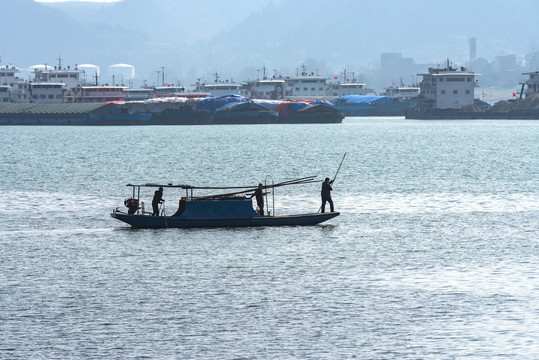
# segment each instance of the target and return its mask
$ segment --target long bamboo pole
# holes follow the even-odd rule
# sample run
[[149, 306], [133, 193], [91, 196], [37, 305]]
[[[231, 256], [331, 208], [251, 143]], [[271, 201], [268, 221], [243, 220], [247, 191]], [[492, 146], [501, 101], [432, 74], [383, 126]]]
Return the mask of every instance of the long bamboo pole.
[[[264, 189], [269, 189], [283, 186], [296, 185], [318, 182], [314, 178], [317, 176], [312, 176], [283, 182], [272, 185], [268, 185], [261, 187]], [[202, 199], [217, 198], [230, 196], [248, 193], [253, 192], [259, 187], [255, 187], [251, 187], [241, 191], [230, 192], [230, 193], [217, 194], [195, 197], [198, 199]], [[197, 188], [200, 189], [207, 189], [205, 188]], [[233, 188], [235, 187], [230, 187]]]
[[[335, 179], [336, 179], [342, 165], [347, 153], [345, 152], [339, 166], [331, 183], [332, 185], [335, 181]], [[321, 211], [322, 207], [322, 204], [318, 210], [318, 214]]]

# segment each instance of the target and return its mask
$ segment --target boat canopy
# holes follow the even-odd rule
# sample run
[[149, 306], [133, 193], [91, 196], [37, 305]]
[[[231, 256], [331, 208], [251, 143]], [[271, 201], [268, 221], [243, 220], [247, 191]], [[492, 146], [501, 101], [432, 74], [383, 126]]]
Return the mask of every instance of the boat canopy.
[[342, 96], [332, 101], [332, 103], [336, 105], [351, 104], [364, 104], [387, 103], [392, 101], [391, 97], [383, 96], [376, 96], [354, 95], [345, 95], [347, 96]]

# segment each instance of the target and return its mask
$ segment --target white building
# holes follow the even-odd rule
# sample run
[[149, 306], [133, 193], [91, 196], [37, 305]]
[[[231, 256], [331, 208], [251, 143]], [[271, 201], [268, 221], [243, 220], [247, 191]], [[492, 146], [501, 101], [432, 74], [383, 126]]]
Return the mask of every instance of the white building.
[[17, 75], [20, 71], [19, 69], [15, 67], [6, 66], [0, 68], [0, 86], [5, 86], [14, 87], [17, 82], [21, 81], [21, 80]]
[[152, 88], [127, 88], [125, 89], [124, 90], [125, 100], [128, 101], [140, 101], [150, 99], [154, 97], [154, 89]]
[[[75, 65], [74, 70], [69, 66], [63, 69], [61, 59], [58, 59], [58, 66], [52, 67], [48, 65], [35, 65], [29, 68], [34, 71], [34, 81], [29, 84], [19, 84], [19, 92], [24, 95], [26, 93], [31, 103], [60, 103], [73, 101], [72, 89], [82, 85], [84, 72]], [[29, 90], [25, 92], [25, 87]]]
[[34, 68], [35, 73], [35, 77], [34, 81], [40, 83], [61, 83], [65, 84], [67, 89], [70, 89], [75, 87], [81, 85], [81, 78], [82, 70], [72, 70], [68, 68], [66, 69], [52, 69], [49, 67], [45, 69]]
[[525, 97], [530, 95], [539, 93], [539, 71], [535, 71], [535, 72], [524, 73], [521, 75], [528, 75], [529, 77], [526, 81], [522, 82], [521, 83], [522, 86], [521, 91], [521, 99], [523, 96]]
[[407, 100], [417, 97], [420, 93], [420, 87], [412, 86], [406, 86], [402, 85], [398, 86], [393, 84], [392, 86], [385, 88], [384, 92], [379, 95], [386, 96], [398, 99]]
[[9, 91], [10, 87], [6, 85], [0, 85], [0, 103], [6, 103], [10, 102], [10, 93]]
[[30, 83], [30, 88], [29, 95], [31, 103], [62, 103], [65, 101], [66, 93], [66, 84], [62, 83], [49, 83]]
[[10, 96], [11, 102], [18, 103], [29, 103], [30, 101], [31, 96], [30, 91], [30, 82], [20, 81], [15, 84], [15, 86], [10, 87]]
[[373, 89], [367, 88], [365, 83], [355, 82], [349, 83], [336, 83], [328, 85], [328, 95], [333, 97], [337, 97], [349, 95], [366, 95], [374, 92]]
[[72, 89], [71, 90], [72, 101], [76, 103], [91, 103], [114, 102], [121, 102], [125, 101], [125, 96], [124, 92], [125, 86], [79, 86]]
[[313, 73], [307, 74], [306, 68], [303, 64], [301, 74], [295, 77], [286, 77], [287, 87], [286, 97], [295, 100], [315, 100], [324, 98], [327, 94], [326, 90], [328, 77], [316, 75]]
[[418, 110], [423, 111], [438, 109], [460, 109], [463, 107], [474, 104], [474, 89], [478, 86], [474, 77], [480, 75], [468, 71], [463, 67], [457, 69], [450, 66], [448, 61], [447, 67], [440, 69], [429, 68], [429, 73], [425, 74], [418, 74], [424, 77], [420, 84], [420, 92], [417, 101], [417, 106]]
[[223, 96], [228, 95], [241, 95], [242, 85], [237, 83], [230, 82], [222, 82], [210, 84], [202, 84], [197, 82], [196, 86], [195, 91], [201, 93], [208, 93], [215, 97]]
[[185, 88], [181, 86], [177, 86], [171, 85], [169, 86], [155, 87], [153, 91], [154, 91], [154, 96], [157, 97], [183, 97], [185, 94]]
[[0, 68], [0, 85], [2, 88], [2, 93], [0, 102], [29, 102], [28, 85], [27, 82], [25, 86], [21, 78], [17, 77], [21, 70], [13, 66], [6, 66]]
[[244, 83], [240, 91], [240, 95], [244, 95], [242, 96], [253, 99], [269, 99], [274, 100], [283, 99], [286, 92], [286, 81], [283, 79], [265, 79], [261, 80], [250, 80]]

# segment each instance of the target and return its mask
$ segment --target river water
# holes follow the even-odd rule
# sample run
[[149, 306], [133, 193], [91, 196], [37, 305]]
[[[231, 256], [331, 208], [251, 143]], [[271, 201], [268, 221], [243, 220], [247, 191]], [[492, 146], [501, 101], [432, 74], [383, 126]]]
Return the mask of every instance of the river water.
[[[136, 127], [0, 127], [2, 154], [0, 165], [0, 359], [349, 359], [539, 359], [539, 121], [415, 121], [398, 118], [346, 118], [342, 124]], [[108, 215], [130, 195], [127, 183], [157, 182], [203, 186], [254, 185], [272, 178], [277, 182], [308, 176], [333, 177], [345, 152], [347, 155], [334, 185], [333, 198], [340, 216], [315, 227], [133, 230]], [[278, 188], [275, 193], [275, 214], [316, 212], [319, 207], [320, 183]], [[165, 188], [166, 212], [172, 214], [180, 194]], [[142, 199], [151, 204], [150, 192]]]

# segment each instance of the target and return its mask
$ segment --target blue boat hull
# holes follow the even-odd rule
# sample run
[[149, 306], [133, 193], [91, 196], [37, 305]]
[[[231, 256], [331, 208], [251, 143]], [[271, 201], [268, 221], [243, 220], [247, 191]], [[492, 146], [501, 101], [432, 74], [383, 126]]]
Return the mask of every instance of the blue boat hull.
[[231, 218], [213, 219], [174, 217], [142, 215], [130, 215], [118, 212], [114, 212], [110, 215], [116, 219], [124, 222], [135, 228], [200, 228], [223, 227], [247, 227], [280, 226], [313, 225], [326, 221], [339, 215], [339, 212], [321, 213], [316, 213], [282, 216], [258, 216], [246, 218]]
[[[342, 101], [336, 101], [335, 107], [339, 110], [346, 116], [404, 116], [408, 110], [413, 109], [416, 105], [416, 100], [409, 100], [391, 99], [388, 101], [379, 101], [367, 102], [367, 99], [363, 102], [359, 101], [358, 103]], [[374, 97], [366, 96], [364, 97], [368, 99]], [[357, 96], [360, 100], [363, 96]], [[384, 97], [376, 97], [380, 99]]]

